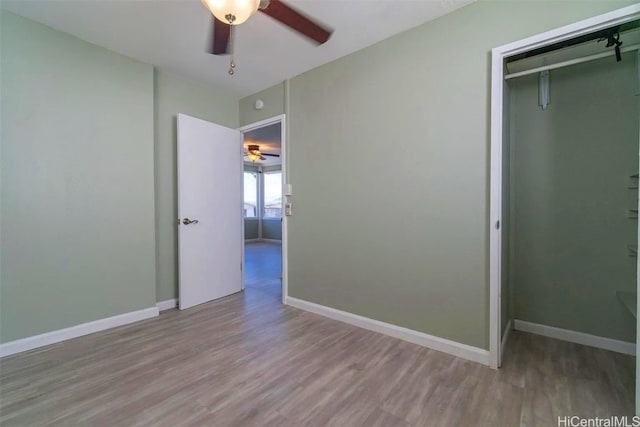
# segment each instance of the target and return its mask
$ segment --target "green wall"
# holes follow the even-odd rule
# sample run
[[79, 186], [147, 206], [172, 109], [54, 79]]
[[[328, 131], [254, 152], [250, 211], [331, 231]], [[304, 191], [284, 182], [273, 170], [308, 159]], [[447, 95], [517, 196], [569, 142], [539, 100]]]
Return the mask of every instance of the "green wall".
[[259, 239], [259, 220], [255, 218], [244, 218], [245, 236], [245, 240], [254, 239]]
[[[284, 84], [280, 83], [250, 96], [244, 98], [239, 101], [240, 126], [248, 125], [256, 122], [274, 117], [284, 113], [285, 106], [284, 89]], [[255, 110], [255, 102], [258, 98], [264, 101], [264, 108], [261, 110]]]
[[234, 96], [186, 81], [166, 73], [155, 71], [155, 172], [157, 263], [157, 300], [162, 301], [178, 297], [177, 242], [177, 231], [176, 220], [178, 216], [177, 206], [176, 133], [176, 118], [178, 113], [182, 113], [232, 128], [238, 128], [238, 98]]
[[266, 219], [262, 221], [262, 238], [266, 239], [275, 240], [282, 240], [282, 223], [280, 219]]
[[1, 184], [0, 341], [6, 342], [123, 313], [155, 306], [154, 168], [153, 159], [153, 71], [151, 67], [2, 10], [0, 21], [1, 53]]
[[551, 103], [545, 112], [538, 105], [538, 88], [537, 75], [510, 81], [513, 100], [513, 130], [514, 236], [515, 318], [533, 322], [635, 343], [635, 320], [616, 298], [616, 290], [634, 291], [636, 287], [636, 258], [628, 257], [627, 246], [636, 244], [638, 221], [628, 218], [628, 209], [637, 209], [637, 190], [629, 190], [629, 176], [638, 172], [638, 158], [640, 114], [636, 95], [639, 91], [636, 56], [635, 52], [624, 55], [620, 64], [611, 58], [551, 71], [550, 94]]
[[[481, 1], [291, 79], [288, 118], [288, 181], [293, 184], [294, 215], [289, 218], [289, 292], [292, 296], [486, 349], [489, 341], [488, 230], [490, 63], [491, 48], [630, 4], [633, 2], [505, 2]], [[241, 124], [253, 121], [252, 96], [240, 101]]]

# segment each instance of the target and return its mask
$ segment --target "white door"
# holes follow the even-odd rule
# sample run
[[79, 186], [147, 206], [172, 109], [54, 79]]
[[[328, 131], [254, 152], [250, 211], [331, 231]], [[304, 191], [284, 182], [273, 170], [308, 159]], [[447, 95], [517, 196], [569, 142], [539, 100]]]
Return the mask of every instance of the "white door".
[[242, 141], [240, 132], [179, 113], [177, 123], [178, 208], [179, 218], [178, 234], [179, 252], [179, 309], [184, 309], [240, 291], [242, 286], [241, 262], [242, 258]]

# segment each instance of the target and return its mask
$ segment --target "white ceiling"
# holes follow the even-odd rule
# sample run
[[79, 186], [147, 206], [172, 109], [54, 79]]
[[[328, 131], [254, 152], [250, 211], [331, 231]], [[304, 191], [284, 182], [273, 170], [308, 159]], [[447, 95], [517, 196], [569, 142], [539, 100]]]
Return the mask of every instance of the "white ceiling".
[[474, 0], [289, 0], [289, 4], [334, 29], [333, 37], [325, 44], [318, 47], [264, 14], [258, 13], [236, 29], [235, 47], [237, 68], [234, 76], [227, 75], [228, 58], [205, 53], [206, 41], [209, 36], [210, 14], [198, 0], [2, 0], [2, 8], [146, 63], [152, 64], [165, 71], [241, 96], [246, 96], [372, 44], [450, 12]]

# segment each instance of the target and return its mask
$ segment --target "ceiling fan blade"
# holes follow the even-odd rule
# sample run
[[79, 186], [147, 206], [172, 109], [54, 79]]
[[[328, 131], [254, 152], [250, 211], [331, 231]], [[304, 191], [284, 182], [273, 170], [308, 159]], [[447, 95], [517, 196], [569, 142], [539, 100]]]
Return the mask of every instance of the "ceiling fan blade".
[[330, 38], [332, 31], [323, 27], [309, 18], [279, 0], [270, 0], [268, 6], [260, 11], [279, 21], [294, 30], [311, 39], [319, 44], [323, 44]]
[[280, 155], [278, 154], [262, 153], [261, 152], [262, 156], [280, 157]]
[[229, 53], [229, 47], [232, 29], [232, 26], [223, 22], [212, 16], [212, 29], [210, 38], [210, 42], [207, 48], [207, 52], [216, 55], [224, 55]]

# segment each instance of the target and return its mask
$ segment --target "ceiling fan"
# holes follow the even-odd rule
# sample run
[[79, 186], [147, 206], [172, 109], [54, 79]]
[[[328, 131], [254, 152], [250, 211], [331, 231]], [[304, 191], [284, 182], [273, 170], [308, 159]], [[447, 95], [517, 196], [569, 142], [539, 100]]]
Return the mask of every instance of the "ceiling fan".
[[266, 156], [275, 157], [279, 158], [281, 156], [278, 154], [264, 153], [260, 152], [259, 145], [253, 144], [247, 145], [247, 152], [245, 155], [253, 162], [260, 160], [266, 160]]
[[[232, 27], [243, 23], [258, 11], [267, 15], [306, 37], [319, 45], [325, 43], [331, 36], [332, 30], [326, 28], [279, 0], [200, 0], [213, 13], [213, 36], [207, 50], [210, 54], [219, 55], [232, 54], [231, 43]], [[233, 74], [233, 61], [228, 74]]]

